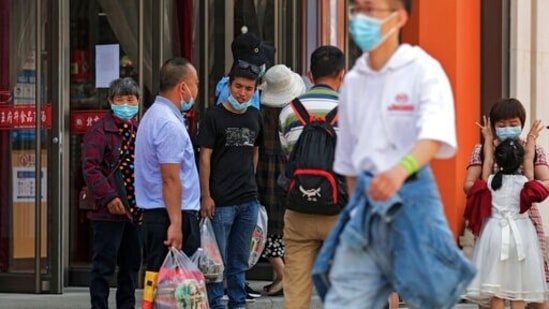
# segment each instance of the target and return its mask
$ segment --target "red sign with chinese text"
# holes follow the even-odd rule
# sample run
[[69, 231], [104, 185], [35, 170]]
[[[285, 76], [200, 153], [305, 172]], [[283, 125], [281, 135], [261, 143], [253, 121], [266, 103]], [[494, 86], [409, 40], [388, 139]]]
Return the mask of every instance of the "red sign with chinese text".
[[103, 117], [107, 110], [83, 110], [81, 111], [72, 111], [70, 115], [70, 130], [71, 134], [85, 134], [97, 121]]
[[[0, 105], [0, 130], [23, 129], [31, 129], [36, 127], [36, 106], [32, 104], [27, 105]], [[44, 128], [51, 128], [52, 120], [52, 111], [51, 104], [44, 104], [41, 109], [41, 123]]]

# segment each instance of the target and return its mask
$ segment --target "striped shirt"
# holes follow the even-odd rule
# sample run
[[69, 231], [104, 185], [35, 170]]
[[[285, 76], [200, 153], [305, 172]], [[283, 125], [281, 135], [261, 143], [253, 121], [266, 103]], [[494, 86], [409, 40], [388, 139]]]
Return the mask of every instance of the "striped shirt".
[[[338, 103], [338, 93], [328, 86], [322, 85], [315, 85], [307, 92], [298, 98], [309, 113], [314, 115], [316, 117], [325, 117]], [[280, 123], [279, 130], [281, 145], [286, 155], [289, 155], [298, 139], [303, 129], [303, 126], [297, 117], [292, 108], [289, 104], [284, 107], [280, 113], [279, 119]], [[334, 126], [337, 133], [337, 122]]]

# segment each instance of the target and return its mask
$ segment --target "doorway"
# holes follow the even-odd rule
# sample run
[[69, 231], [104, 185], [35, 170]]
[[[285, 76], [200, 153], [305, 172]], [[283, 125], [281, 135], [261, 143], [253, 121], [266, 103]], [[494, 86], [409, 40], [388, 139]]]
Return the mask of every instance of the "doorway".
[[58, 16], [62, 9], [63, 1], [31, 0], [0, 0], [0, 68], [0, 158], [1, 172], [0, 203], [0, 290], [7, 292], [46, 293], [62, 293], [62, 253], [61, 226], [62, 208], [58, 189], [62, 186], [60, 167], [62, 145], [60, 135], [59, 111], [63, 101], [60, 93], [54, 89], [63, 72], [57, 70], [59, 62]]

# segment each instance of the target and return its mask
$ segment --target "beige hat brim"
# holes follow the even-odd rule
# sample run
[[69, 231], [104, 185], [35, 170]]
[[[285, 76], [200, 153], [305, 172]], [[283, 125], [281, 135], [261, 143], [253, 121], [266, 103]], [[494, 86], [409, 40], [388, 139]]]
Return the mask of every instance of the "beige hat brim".
[[304, 82], [300, 75], [294, 72], [292, 74], [292, 81], [289, 88], [282, 91], [274, 91], [270, 90], [268, 86], [263, 90], [260, 99], [260, 103], [263, 105], [273, 107], [282, 107], [286, 105], [296, 97], [300, 96], [306, 91], [306, 87]]

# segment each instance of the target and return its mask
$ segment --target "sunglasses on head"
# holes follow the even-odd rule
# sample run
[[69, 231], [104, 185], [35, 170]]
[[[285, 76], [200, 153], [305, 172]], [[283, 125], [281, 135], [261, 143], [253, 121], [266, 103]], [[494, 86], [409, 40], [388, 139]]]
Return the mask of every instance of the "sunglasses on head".
[[257, 75], [259, 75], [260, 71], [260, 68], [256, 65], [252, 64], [242, 60], [238, 60], [237, 64], [238, 68], [243, 69], [248, 69], [252, 72]]

